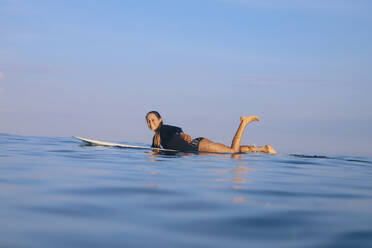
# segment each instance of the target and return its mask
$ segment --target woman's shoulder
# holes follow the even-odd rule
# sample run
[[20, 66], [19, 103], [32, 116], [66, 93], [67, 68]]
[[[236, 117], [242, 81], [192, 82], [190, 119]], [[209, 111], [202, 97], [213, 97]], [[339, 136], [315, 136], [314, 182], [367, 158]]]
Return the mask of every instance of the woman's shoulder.
[[163, 132], [182, 132], [182, 129], [180, 127], [169, 125], [163, 124], [162, 126], [161, 124], [160, 131]]
[[179, 128], [179, 127], [171, 125], [166, 124], [162, 124], [161, 127], [162, 128]]

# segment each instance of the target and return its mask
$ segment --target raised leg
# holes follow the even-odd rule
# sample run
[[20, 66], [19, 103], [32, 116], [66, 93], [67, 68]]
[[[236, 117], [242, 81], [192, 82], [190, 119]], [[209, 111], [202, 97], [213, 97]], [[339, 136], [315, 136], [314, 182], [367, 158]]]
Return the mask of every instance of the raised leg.
[[230, 153], [235, 153], [240, 152], [240, 145], [242, 137], [243, 134], [245, 129], [248, 124], [255, 121], [259, 121], [259, 118], [255, 116], [244, 116], [240, 118], [240, 123], [237, 131], [233, 139], [231, 147], [218, 143], [215, 143], [207, 139], [204, 139], [200, 142], [199, 147], [199, 151], [209, 152]]

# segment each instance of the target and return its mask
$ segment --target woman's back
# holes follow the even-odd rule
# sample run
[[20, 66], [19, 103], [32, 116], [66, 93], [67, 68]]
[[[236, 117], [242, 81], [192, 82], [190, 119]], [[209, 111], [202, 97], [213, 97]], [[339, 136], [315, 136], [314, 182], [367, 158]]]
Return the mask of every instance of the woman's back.
[[[181, 128], [169, 125], [164, 125], [164, 124], [159, 127], [158, 131], [160, 134], [160, 143], [163, 148], [168, 149], [183, 151], [197, 151], [197, 147], [193, 146], [192, 144], [185, 141], [180, 135], [183, 132]], [[156, 147], [154, 140], [155, 136], [154, 135], [152, 147]]]

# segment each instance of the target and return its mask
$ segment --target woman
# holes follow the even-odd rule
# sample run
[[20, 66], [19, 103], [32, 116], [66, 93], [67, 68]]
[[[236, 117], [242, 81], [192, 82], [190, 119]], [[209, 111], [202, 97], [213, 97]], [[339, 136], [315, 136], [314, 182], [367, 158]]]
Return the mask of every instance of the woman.
[[259, 121], [259, 118], [255, 116], [242, 116], [240, 119], [240, 124], [236, 133], [233, 139], [231, 147], [219, 143], [215, 143], [205, 138], [201, 137], [193, 139], [190, 135], [183, 133], [182, 129], [178, 127], [163, 124], [162, 116], [156, 111], [151, 111], [146, 115], [146, 119], [148, 127], [155, 132], [153, 139], [152, 147], [169, 149], [183, 151], [198, 151], [203, 152], [226, 153], [264, 152], [270, 154], [276, 154], [276, 151], [269, 145], [260, 147], [252, 146], [240, 146], [241, 141], [244, 130], [248, 124], [255, 121]]

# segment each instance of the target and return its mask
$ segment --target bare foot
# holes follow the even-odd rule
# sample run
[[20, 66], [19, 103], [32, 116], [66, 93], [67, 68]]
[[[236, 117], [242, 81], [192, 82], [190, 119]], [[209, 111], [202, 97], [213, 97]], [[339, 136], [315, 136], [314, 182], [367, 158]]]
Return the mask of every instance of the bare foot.
[[267, 145], [263, 148], [265, 148], [265, 152], [269, 154], [274, 154], [272, 155], [277, 154], [276, 150], [270, 145]]
[[240, 121], [245, 123], [248, 124], [255, 121], [259, 121], [260, 120], [259, 117], [255, 116], [241, 116], [240, 119]]

